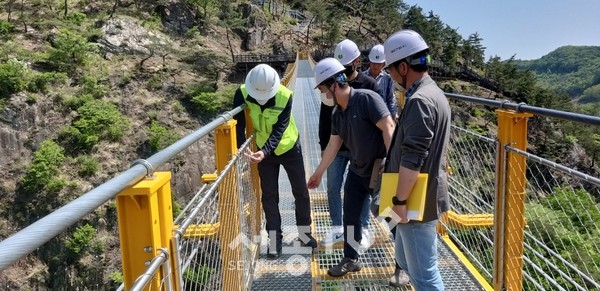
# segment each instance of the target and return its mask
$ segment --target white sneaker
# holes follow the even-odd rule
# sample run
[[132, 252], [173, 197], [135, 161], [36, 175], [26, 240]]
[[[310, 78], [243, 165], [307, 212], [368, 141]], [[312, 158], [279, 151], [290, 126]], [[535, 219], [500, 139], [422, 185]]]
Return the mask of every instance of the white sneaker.
[[368, 249], [371, 245], [372, 244], [370, 234], [368, 230], [369, 229], [363, 229], [362, 234], [362, 238], [360, 244], [361, 248], [366, 249]]
[[334, 244], [343, 240], [344, 231], [343, 233], [343, 227], [333, 227], [332, 230], [325, 235], [321, 242], [321, 245], [325, 247], [330, 247], [334, 245]]
[[410, 280], [407, 273], [403, 270], [397, 267], [396, 268], [394, 274], [390, 279], [389, 284], [390, 286], [397, 287], [404, 287], [409, 284]]

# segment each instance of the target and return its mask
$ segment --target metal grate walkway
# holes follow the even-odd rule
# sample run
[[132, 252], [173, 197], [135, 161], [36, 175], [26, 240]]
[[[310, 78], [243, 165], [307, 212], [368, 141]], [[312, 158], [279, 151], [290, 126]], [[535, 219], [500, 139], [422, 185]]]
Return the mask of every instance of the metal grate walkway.
[[[310, 249], [300, 247], [295, 226], [294, 201], [285, 171], [280, 172], [280, 206], [284, 236], [283, 256], [276, 260], [267, 260], [266, 255], [267, 234], [263, 234], [260, 257], [256, 266], [252, 290], [411, 290], [411, 288], [402, 289], [389, 287], [388, 281], [394, 270], [394, 247], [387, 227], [372, 218], [369, 230], [374, 244], [360, 257], [363, 268], [360, 272], [352, 273], [340, 278], [334, 278], [327, 275], [327, 270], [343, 258], [343, 243], [337, 243], [332, 250], [326, 250], [320, 247], [318, 254], [310, 255]], [[307, 177], [311, 175], [318, 165], [321, 153], [318, 143], [318, 119], [320, 104], [319, 92], [314, 90], [315, 82], [310, 61], [306, 60], [297, 60], [295, 75], [287, 86], [294, 91], [293, 114], [299, 129]], [[447, 290], [484, 290], [440, 237], [438, 241], [438, 253], [442, 275]], [[311, 191], [311, 201], [313, 224], [313, 233], [319, 242], [330, 229], [330, 218], [325, 188], [326, 182], [324, 179], [318, 189]]]

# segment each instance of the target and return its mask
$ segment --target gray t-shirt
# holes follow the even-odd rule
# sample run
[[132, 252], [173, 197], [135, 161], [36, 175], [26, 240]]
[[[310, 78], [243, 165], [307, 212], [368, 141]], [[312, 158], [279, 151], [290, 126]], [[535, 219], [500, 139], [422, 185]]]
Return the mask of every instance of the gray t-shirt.
[[361, 177], [371, 177], [373, 164], [376, 159], [385, 157], [386, 150], [381, 130], [375, 124], [383, 118], [390, 115], [390, 113], [382, 99], [378, 94], [370, 90], [362, 89], [351, 89], [348, 107], [344, 111], [337, 105], [332, 113], [332, 129], [331, 134], [340, 136], [344, 143], [350, 149], [351, 161], [349, 170]]

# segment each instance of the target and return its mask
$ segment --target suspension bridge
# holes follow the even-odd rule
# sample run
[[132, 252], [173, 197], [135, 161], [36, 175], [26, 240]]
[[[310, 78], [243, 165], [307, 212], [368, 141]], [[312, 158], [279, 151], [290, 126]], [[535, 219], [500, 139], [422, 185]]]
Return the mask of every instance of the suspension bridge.
[[[394, 248], [386, 224], [374, 218], [369, 226], [373, 243], [360, 257], [364, 270], [338, 278], [329, 277], [326, 270], [341, 259], [343, 246], [339, 244], [329, 248], [320, 247], [316, 253], [300, 244], [294, 224], [294, 202], [285, 172], [280, 173], [280, 205], [284, 235], [283, 255], [275, 260], [266, 260], [267, 242], [260, 200], [261, 196], [256, 165], [250, 163], [239, 153], [256, 147], [251, 137], [240, 149], [236, 148], [235, 123], [232, 116], [244, 110], [242, 106], [225, 113], [151, 157], [135, 161], [129, 169], [0, 242], [0, 271], [7, 269], [108, 201], [116, 200], [118, 217], [123, 283], [119, 290], [397, 290], [387, 285], [394, 270]], [[438, 227], [438, 253], [441, 272], [447, 290], [600, 290], [600, 228], [594, 222], [599, 217], [600, 179], [527, 151], [528, 121], [537, 118], [579, 122], [583, 126], [600, 126], [600, 118], [506, 102], [454, 94], [446, 94], [455, 106], [496, 108], [494, 131], [483, 134], [453, 124], [448, 156], [450, 192], [452, 209], [441, 218]], [[294, 91], [293, 114], [299, 129], [307, 176], [313, 172], [321, 158], [317, 135], [319, 98], [312, 71], [315, 62], [307, 52], [299, 52], [294, 61], [287, 66], [282, 82]], [[193, 144], [214, 135], [216, 172], [201, 176], [204, 184], [186, 204], [178, 216], [173, 218], [170, 182], [175, 172], [157, 170]], [[326, 192], [322, 186], [310, 192], [314, 235], [319, 241], [330, 228]]]

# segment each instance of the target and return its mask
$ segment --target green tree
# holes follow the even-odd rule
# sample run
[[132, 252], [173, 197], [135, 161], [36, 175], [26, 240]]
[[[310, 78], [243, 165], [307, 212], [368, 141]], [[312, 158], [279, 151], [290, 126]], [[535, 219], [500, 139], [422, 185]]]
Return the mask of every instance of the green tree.
[[0, 39], [7, 39], [11, 37], [15, 30], [15, 29], [14, 25], [10, 22], [8, 21], [0, 20]]
[[[406, 4], [399, 0], [372, 0], [368, 1], [364, 1], [365, 5], [363, 17], [365, 23], [369, 26], [368, 31], [372, 36], [376, 38], [379, 43], [383, 43], [392, 33], [400, 29], [404, 22], [404, 17], [401, 12], [407, 10], [408, 8]], [[359, 24], [359, 33], [361, 28], [361, 24]]]
[[76, 163], [79, 168], [78, 173], [81, 177], [89, 177], [95, 175], [98, 170], [100, 169], [100, 165], [99, 161], [95, 158], [91, 156], [87, 155], [83, 155], [78, 157], [77, 156]]
[[580, 99], [579, 102], [583, 104], [590, 103], [600, 103], [600, 82], [598, 82], [599, 84], [594, 85], [584, 90]]
[[212, 23], [211, 19], [213, 15], [215, 15], [218, 11], [220, 1], [214, 0], [187, 0], [188, 3], [192, 5], [198, 10], [197, 17], [200, 21], [201, 25], [204, 29], [208, 28]]
[[61, 29], [56, 35], [53, 42], [53, 46], [49, 48], [48, 59], [51, 63], [55, 64], [59, 69], [70, 73], [80, 66], [85, 66], [91, 64], [93, 60], [96, 56], [98, 51], [96, 47], [91, 44], [82, 36], [67, 29]]
[[0, 64], [0, 99], [7, 98], [12, 94], [19, 92], [25, 88], [27, 84], [27, 79], [28, 71], [24, 63], [15, 59], [11, 59], [4, 63]]
[[65, 244], [66, 249], [75, 255], [75, 257], [79, 257], [83, 255], [90, 247], [91, 243], [95, 236], [95, 228], [88, 224], [83, 225], [77, 228], [71, 237], [66, 239]]
[[235, 30], [244, 31], [246, 30], [245, 23], [245, 19], [242, 19], [240, 13], [234, 7], [235, 0], [221, 0], [219, 7], [219, 18], [221, 21], [221, 25], [225, 27], [226, 31], [226, 37], [230, 51], [232, 62], [234, 59], [234, 54], [233, 47], [231, 41], [231, 33]]
[[[341, 38], [342, 34], [339, 19], [346, 18], [346, 11], [342, 9], [334, 9], [337, 7], [335, 3], [326, 1], [316, 0], [310, 0], [305, 2], [306, 8], [314, 17], [314, 21], [320, 29], [321, 34], [314, 38], [321, 50], [333, 48], [333, 47]], [[343, 4], [338, 7], [345, 7]]]
[[39, 149], [34, 153], [34, 157], [31, 165], [21, 181], [20, 188], [21, 191], [32, 194], [40, 191], [48, 187], [59, 172], [59, 169], [64, 160], [64, 149], [51, 140], [45, 140], [40, 145]]
[[78, 116], [71, 125], [64, 129], [62, 133], [63, 142], [67, 144], [70, 151], [74, 153], [80, 151], [89, 152], [95, 144], [102, 140], [106, 140], [115, 141], [121, 138], [129, 128], [129, 121], [118, 109], [114, 104], [100, 100], [90, 100], [77, 109]]
[[461, 48], [461, 56], [463, 60], [465, 65], [470, 68], [482, 68], [484, 65], [484, 55], [485, 47], [481, 43], [483, 39], [482, 39], [478, 33], [473, 33], [467, 39], [462, 41]]
[[63, 148], [51, 140], [46, 140], [41, 143], [39, 148], [35, 153], [31, 164], [23, 177], [18, 183], [17, 194], [14, 205], [15, 220], [22, 225], [27, 225], [41, 217], [45, 216], [58, 206], [60, 201], [58, 193], [64, 187], [65, 181], [59, 175], [61, 166], [65, 158]]
[[459, 58], [460, 54], [460, 47], [459, 45], [462, 38], [458, 32], [454, 29], [446, 25], [442, 34], [442, 41], [443, 47], [442, 47], [440, 55], [437, 56], [433, 55], [434, 59], [438, 59], [442, 61], [448, 68], [451, 73], [456, 71]]
[[600, 222], [600, 209], [595, 202], [595, 198], [591, 196], [588, 192], [583, 189], [572, 190], [568, 185], [563, 187], [557, 187], [553, 189], [553, 195], [547, 199], [550, 208], [558, 212], [561, 212], [569, 218], [570, 222], [568, 225], [573, 225], [578, 232], [584, 234], [588, 234], [592, 232]]
[[155, 152], [162, 149], [167, 147], [175, 142], [179, 139], [179, 135], [177, 133], [163, 125], [157, 121], [153, 120], [150, 126], [149, 131], [149, 141], [152, 151]]

